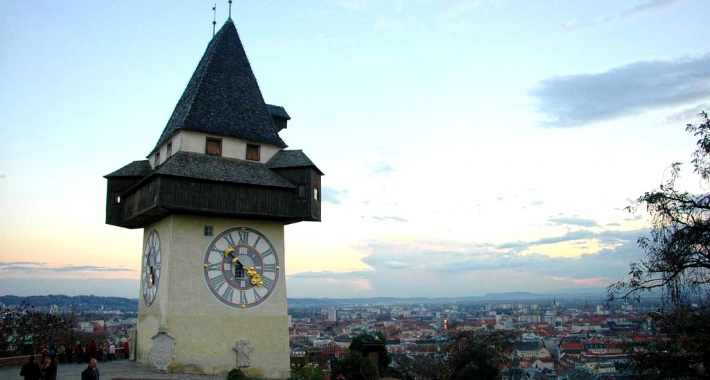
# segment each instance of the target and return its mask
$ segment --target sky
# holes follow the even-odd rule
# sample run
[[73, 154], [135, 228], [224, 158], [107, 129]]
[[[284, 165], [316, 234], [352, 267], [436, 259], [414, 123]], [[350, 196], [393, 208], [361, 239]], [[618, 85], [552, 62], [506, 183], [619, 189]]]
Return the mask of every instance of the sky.
[[[233, 18], [266, 102], [284, 107], [293, 119], [281, 135], [291, 149], [302, 149], [324, 174], [322, 221], [292, 224], [285, 228], [288, 296], [293, 298], [410, 297], [463, 297], [515, 291], [546, 293], [598, 290], [627, 277], [630, 262], [644, 258], [635, 241], [651, 226], [645, 213], [625, 210], [641, 195], [662, 183], [672, 162], [686, 162], [680, 185], [690, 191], [704, 191], [688, 164], [695, 142], [684, 126], [697, 121], [698, 112], [710, 109], [710, 2], [703, 0], [532, 0], [378, 0], [234, 1]], [[122, 1], [118, 2], [7, 0], [0, 2], [0, 295], [85, 294], [138, 298], [143, 232], [105, 225], [106, 174], [150, 154], [212, 36], [213, 1]], [[227, 20], [227, 1], [216, 3], [217, 29]]]

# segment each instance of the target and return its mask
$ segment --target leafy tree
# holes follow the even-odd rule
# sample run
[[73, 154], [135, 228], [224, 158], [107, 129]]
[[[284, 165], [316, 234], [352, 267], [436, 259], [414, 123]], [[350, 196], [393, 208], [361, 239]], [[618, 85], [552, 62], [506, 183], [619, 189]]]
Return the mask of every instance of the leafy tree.
[[377, 379], [377, 370], [375, 366], [369, 358], [363, 356], [361, 352], [352, 349], [346, 356], [332, 363], [332, 379], [337, 379], [341, 374], [348, 380], [373, 380]]
[[[708, 299], [710, 288], [710, 194], [694, 194], [677, 188], [676, 183], [681, 171], [681, 163], [672, 163], [669, 178], [656, 189], [645, 193], [637, 199], [636, 205], [629, 208], [630, 212], [637, 212], [639, 207], [644, 206], [650, 216], [651, 228], [649, 236], [639, 237], [638, 244], [645, 252], [646, 258], [630, 264], [630, 279], [610, 285], [608, 289], [608, 300], [613, 301], [617, 299], [640, 300], [641, 296], [650, 292], [660, 293], [663, 307], [651, 315], [656, 324], [667, 334], [667, 338], [649, 343], [634, 351], [636, 370], [645, 378], [709, 378], [710, 369], [710, 314]], [[688, 124], [685, 129], [698, 138], [692, 161], [694, 171], [700, 178], [700, 183], [705, 190], [710, 184], [710, 121], [706, 112], [700, 112], [698, 124]]]
[[323, 367], [316, 363], [307, 363], [306, 365], [295, 368], [291, 375], [291, 380], [323, 380], [325, 377], [325, 371]]
[[502, 353], [510, 350], [510, 340], [507, 335], [500, 333], [486, 333], [471, 331], [460, 331], [452, 333], [450, 343], [440, 347], [434, 355], [419, 357], [415, 360], [409, 360], [405, 358], [397, 363], [396, 369], [402, 379], [432, 380], [440, 380], [499, 379], [499, 365], [502, 361]]
[[362, 356], [369, 357], [370, 354], [376, 352], [378, 356], [378, 364], [377, 368], [379, 375], [385, 375], [388, 371], [388, 367], [391, 362], [391, 358], [385, 348], [386, 340], [386, 336], [380, 331], [376, 331], [372, 333], [367, 333], [363, 332], [353, 339], [349, 347], [349, 350], [359, 352]]
[[0, 349], [0, 355], [7, 356], [38, 353], [42, 345], [56, 343], [60, 337], [66, 335], [67, 331], [73, 330], [74, 324], [73, 318], [64, 315], [47, 313], [37, 310], [27, 302], [22, 302], [18, 305], [7, 307], [0, 307], [0, 315], [3, 320], [0, 329], [2, 337]]

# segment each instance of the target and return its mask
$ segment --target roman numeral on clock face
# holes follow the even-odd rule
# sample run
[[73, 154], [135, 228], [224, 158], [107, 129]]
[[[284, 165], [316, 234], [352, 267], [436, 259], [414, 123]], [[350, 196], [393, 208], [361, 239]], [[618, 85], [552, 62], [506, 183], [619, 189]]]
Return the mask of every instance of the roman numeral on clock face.
[[230, 247], [235, 245], [235, 242], [233, 236], [229, 233], [224, 235], [224, 238], [227, 242], [228, 246], [230, 246]]
[[266, 236], [254, 228], [246, 227], [231, 227], [218, 234], [207, 246], [202, 263], [202, 269], [205, 282], [210, 293], [220, 302], [230, 307], [239, 309], [255, 307], [261, 304], [272, 295], [278, 285], [280, 264], [279, 253]]
[[248, 244], [249, 242], [249, 232], [247, 231], [238, 231], [239, 239], [239, 244]]
[[213, 287], [215, 290], [219, 290], [225, 282], [225, 281], [224, 277], [220, 274], [218, 274], [218, 275], [211, 278], [210, 279], [211, 282]]

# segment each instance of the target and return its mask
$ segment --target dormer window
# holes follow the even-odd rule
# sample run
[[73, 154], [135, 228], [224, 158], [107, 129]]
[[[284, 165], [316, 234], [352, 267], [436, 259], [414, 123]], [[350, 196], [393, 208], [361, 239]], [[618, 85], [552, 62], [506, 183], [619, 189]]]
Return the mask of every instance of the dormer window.
[[206, 139], [206, 148], [205, 153], [210, 155], [214, 155], [221, 156], [222, 154], [222, 140], [218, 138], [214, 138], [208, 137]]
[[171, 141], [167, 143], [167, 150], [166, 159], [170, 157], [171, 157], [172, 153], [172, 141]]
[[160, 154], [158, 151], [155, 155], [154, 160], [154, 167], [157, 167], [160, 163]]
[[251, 144], [247, 144], [246, 155], [246, 159], [249, 160], [256, 161], [260, 161], [260, 146], [258, 145]]

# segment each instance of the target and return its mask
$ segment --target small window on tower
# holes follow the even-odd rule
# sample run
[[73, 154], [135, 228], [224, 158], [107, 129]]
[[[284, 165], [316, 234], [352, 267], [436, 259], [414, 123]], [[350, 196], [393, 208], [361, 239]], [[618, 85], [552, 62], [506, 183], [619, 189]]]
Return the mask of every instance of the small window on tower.
[[157, 167], [160, 163], [160, 154], [158, 151], [155, 155], [154, 160], [154, 167]]
[[207, 137], [206, 140], [206, 154], [213, 155], [221, 156], [222, 154], [222, 140], [218, 138], [213, 138]]
[[172, 143], [170, 140], [167, 145], [167, 150], [166, 159], [170, 157], [171, 157], [172, 153]]
[[204, 226], [204, 236], [213, 236], [213, 226]]
[[259, 145], [247, 144], [246, 155], [246, 159], [248, 160], [259, 161], [260, 159], [260, 147]]
[[314, 197], [314, 201], [319, 201], [319, 190], [316, 188], [314, 188], [314, 194], [313, 192]]
[[299, 185], [298, 188], [298, 197], [301, 198], [305, 198], [306, 196], [306, 185]]

